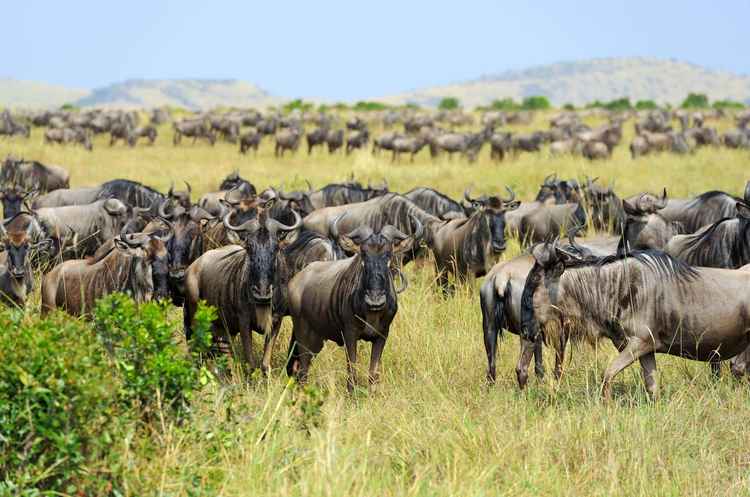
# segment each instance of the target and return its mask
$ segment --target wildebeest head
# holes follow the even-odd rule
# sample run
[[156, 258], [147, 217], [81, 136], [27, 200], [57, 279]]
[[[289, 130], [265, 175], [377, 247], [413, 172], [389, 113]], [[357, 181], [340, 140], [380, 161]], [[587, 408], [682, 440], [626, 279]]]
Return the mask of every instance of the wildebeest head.
[[255, 186], [251, 183], [240, 176], [238, 170], [235, 170], [226, 177], [224, 179], [220, 185], [219, 188], [220, 191], [225, 191], [234, 189], [238, 187], [243, 186], [247, 189], [248, 194], [255, 195], [257, 192]]
[[174, 191], [174, 184], [171, 185], [168, 193], [168, 197], [176, 207], [178, 205], [183, 207], [184, 209], [189, 210], [191, 205], [191, 197], [192, 189], [190, 184], [185, 181], [185, 184], [188, 190], [182, 191]]
[[620, 244], [618, 251], [640, 249], [662, 249], [670, 239], [681, 231], [680, 223], [670, 222], [663, 217], [657, 212], [667, 206], [667, 193], [665, 188], [661, 198], [651, 194], [645, 193], [634, 199], [621, 201], [626, 215], [626, 220]]
[[464, 193], [464, 199], [474, 207], [474, 212], [471, 216], [482, 216], [481, 222], [486, 220], [489, 230], [491, 238], [491, 249], [494, 254], [500, 254], [506, 249], [505, 232], [505, 213], [517, 209], [521, 203], [515, 200], [515, 194], [508, 186], [506, 187], [511, 197], [504, 199], [499, 196], [484, 196], [477, 198], [471, 198], [467, 189]]
[[[362, 276], [359, 290], [364, 303], [368, 311], [378, 311], [384, 309], [388, 301], [388, 297], [395, 298], [391, 291], [393, 278], [392, 273], [394, 262], [394, 257], [410, 250], [418, 236], [410, 237], [391, 225], [386, 225], [379, 232], [375, 232], [368, 226], [361, 226], [348, 234], [341, 236], [339, 242], [346, 251], [356, 253], [361, 265]], [[406, 288], [406, 282], [401, 272], [402, 287], [394, 290], [398, 294]], [[418, 226], [418, 234], [423, 229], [417, 220]]]
[[616, 212], [621, 211], [621, 204], [619, 199], [611, 186], [605, 187], [597, 183], [598, 177], [592, 180], [587, 175], [584, 190], [584, 195], [591, 214], [593, 225], [598, 229], [606, 229], [610, 228], [610, 223], [615, 223], [614, 227], [619, 229], [618, 221]]
[[31, 239], [33, 227], [33, 220], [30, 214], [26, 213], [17, 213], [12, 217], [4, 221], [0, 225], [0, 250], [6, 251], [7, 255], [7, 260], [6, 264], [8, 272], [12, 278], [19, 280], [24, 278], [27, 268], [27, 256], [31, 250], [44, 250], [50, 246], [50, 240], [45, 240], [31, 245]]
[[299, 212], [303, 215], [303, 217], [311, 213], [315, 209], [311, 202], [310, 195], [313, 190], [309, 182], [308, 183], [308, 191], [297, 191], [287, 192], [279, 191], [278, 195], [281, 200], [288, 203], [290, 208]]
[[554, 199], [554, 202], [558, 204], [564, 203], [564, 198], [563, 193], [559, 186], [556, 173], [546, 176], [540, 187], [540, 189], [535, 200], [539, 202], [546, 202], [551, 199]]
[[114, 245], [116, 249], [137, 258], [138, 262], [133, 265], [136, 280], [145, 282], [150, 288], [138, 289], [146, 294], [147, 298], [153, 298], [157, 300], [162, 300], [170, 298], [169, 283], [169, 258], [166, 246], [172, 236], [171, 232], [166, 235], [151, 233], [126, 234], [124, 229], [119, 236], [114, 238]]
[[0, 199], [2, 200], [3, 210], [3, 218], [7, 219], [12, 217], [21, 212], [24, 206], [24, 202], [28, 200], [35, 192], [34, 191], [28, 192], [17, 186], [12, 187], [8, 187], [0, 191]]
[[287, 233], [299, 229], [302, 225], [302, 218], [295, 210], [294, 214], [295, 222], [291, 225], [285, 225], [270, 217], [269, 213], [275, 199], [273, 198], [258, 207], [258, 216], [237, 226], [232, 225], [230, 219], [231, 213], [226, 215], [223, 220], [224, 226], [229, 230], [238, 234], [246, 253], [246, 258], [244, 282], [248, 286], [250, 300], [257, 305], [270, 305], [274, 291], [275, 270], [277, 255]]

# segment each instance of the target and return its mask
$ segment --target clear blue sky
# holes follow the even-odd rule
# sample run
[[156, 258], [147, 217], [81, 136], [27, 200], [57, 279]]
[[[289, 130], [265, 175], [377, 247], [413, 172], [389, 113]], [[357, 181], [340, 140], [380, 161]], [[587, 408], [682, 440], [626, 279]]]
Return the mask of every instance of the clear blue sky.
[[159, 0], [81, 1], [3, 0], [0, 76], [88, 88], [132, 78], [234, 78], [253, 82], [274, 94], [287, 97], [312, 96], [346, 100], [384, 95], [421, 87], [472, 79], [481, 75], [547, 63], [597, 57], [640, 55], [679, 59], [718, 69], [750, 74], [749, 38], [750, 0], [714, 1], [674, 0], [580, 1], [516, 0], [512, 2], [463, 0], [455, 1], [280, 1]]

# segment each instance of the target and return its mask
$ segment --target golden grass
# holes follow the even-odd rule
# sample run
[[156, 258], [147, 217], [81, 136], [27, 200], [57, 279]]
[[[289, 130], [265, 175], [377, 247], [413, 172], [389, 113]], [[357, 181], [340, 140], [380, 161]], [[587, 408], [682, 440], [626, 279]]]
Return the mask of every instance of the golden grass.
[[[676, 496], [743, 495], [750, 493], [750, 413], [747, 385], [725, 375], [718, 381], [711, 379], [707, 365], [664, 356], [657, 357], [662, 398], [654, 403], [648, 402], [637, 365], [626, 370], [615, 380], [615, 400], [607, 405], [598, 398], [601, 376], [615, 349], [609, 344], [572, 346], [562, 381], [532, 379], [526, 392], [518, 392], [513, 371], [518, 349], [518, 339], [507, 334], [499, 350], [497, 385], [489, 389], [484, 382], [486, 365], [477, 292], [479, 281], [459, 288], [455, 296], [446, 300], [436, 291], [432, 268], [409, 266], [410, 288], [403, 294], [384, 355], [382, 385], [372, 393], [365, 389], [346, 395], [344, 351], [328, 344], [312, 364], [310, 388], [291, 387], [282, 369], [290, 325], [285, 323], [271, 378], [209, 385], [195, 402], [193, 420], [185, 426], [158, 425], [116, 445], [128, 467], [128, 495], [306, 495], [346, 496], [433, 495], [477, 496], [500, 495], [672, 495]], [[37, 129], [30, 140], [0, 142], [0, 154], [12, 153], [68, 167], [74, 186], [93, 185], [116, 176], [136, 179], [165, 190], [171, 181], [188, 180], [198, 194], [215, 189], [221, 177], [235, 168], [259, 186], [303, 187], [305, 177], [316, 186], [345, 179], [351, 172], [362, 181], [387, 179], [392, 190], [402, 191], [425, 184], [457, 197], [470, 184], [478, 191], [497, 191], [510, 184], [524, 200], [533, 197], [543, 176], [555, 171], [562, 177], [598, 176], [614, 183], [621, 196], [667, 186], [671, 196], [685, 196], [716, 188], [740, 194], [748, 177], [749, 152], [703, 150], [686, 158], [665, 154], [631, 162], [626, 146], [619, 147], [611, 160], [595, 164], [576, 157], [550, 159], [544, 152], [493, 165], [486, 148], [477, 164], [469, 165], [460, 159], [431, 161], [425, 151], [412, 163], [391, 164], [388, 156], [372, 157], [369, 151], [331, 157], [322, 152], [274, 158], [270, 142], [264, 142], [258, 156], [241, 157], [234, 146], [222, 144], [172, 147], [169, 127], [162, 127], [156, 147], [108, 148], [105, 138], [97, 138], [92, 154], [75, 147], [43, 146]], [[361, 380], [369, 358], [369, 346], [360, 346]], [[506, 257], [518, 254], [518, 244], [512, 244]], [[255, 335], [257, 361], [261, 340]]]

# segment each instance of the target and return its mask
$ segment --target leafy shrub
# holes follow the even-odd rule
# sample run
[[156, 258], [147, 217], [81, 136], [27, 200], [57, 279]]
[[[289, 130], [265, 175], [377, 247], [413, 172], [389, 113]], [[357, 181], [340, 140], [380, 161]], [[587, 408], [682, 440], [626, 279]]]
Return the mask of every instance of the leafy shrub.
[[509, 111], [520, 110], [520, 105], [511, 98], [503, 98], [505, 99], [495, 100], [491, 103], [491, 108], [494, 110]]
[[443, 97], [438, 104], [438, 108], [442, 110], [454, 110], [460, 108], [460, 102], [458, 98], [452, 97]]
[[353, 108], [356, 111], [378, 111], [387, 109], [388, 107], [387, 105], [379, 102], [371, 101], [357, 101]]
[[654, 110], [658, 108], [658, 105], [652, 100], [638, 100], [635, 105], [635, 109], [640, 110]]
[[563, 109], [567, 111], [575, 111], [576, 109], [574, 104], [570, 103], [566, 103], [565, 105], [564, 103]]
[[682, 103], [681, 106], [683, 108], [709, 108], [709, 102], [708, 97], [704, 94], [690, 93]]
[[520, 107], [524, 110], [543, 110], [550, 109], [551, 105], [547, 97], [541, 96], [531, 96], [524, 99]]
[[[201, 371], [193, 358], [179, 347], [174, 332], [176, 326], [168, 320], [168, 304], [152, 302], [138, 305], [130, 298], [123, 294], [113, 294], [98, 301], [94, 313], [94, 325], [97, 333], [114, 358], [115, 367], [122, 379], [120, 398], [131, 407], [140, 409], [147, 418], [155, 407], [164, 407], [178, 414], [183, 413], [193, 392], [200, 386]], [[196, 335], [193, 341], [197, 346], [199, 355], [205, 353], [211, 345], [210, 324], [215, 315], [211, 309], [201, 308], [196, 315]]]
[[716, 109], [742, 109], [746, 106], [741, 102], [736, 101], [732, 100], [727, 99], [723, 100], [718, 100], [713, 103], [712, 107]]
[[0, 447], [0, 494], [19, 494], [23, 491], [49, 490], [86, 495], [104, 495], [117, 485], [117, 462], [111, 449], [118, 439], [128, 416], [118, 405], [119, 378], [110, 367], [107, 355], [89, 326], [79, 321], [59, 316], [44, 320], [24, 318], [15, 311], [0, 311]]
[[314, 108], [314, 104], [310, 102], [306, 102], [301, 99], [295, 99], [285, 104], [283, 107], [284, 112], [289, 113], [295, 110], [299, 110], [305, 112], [312, 110]]

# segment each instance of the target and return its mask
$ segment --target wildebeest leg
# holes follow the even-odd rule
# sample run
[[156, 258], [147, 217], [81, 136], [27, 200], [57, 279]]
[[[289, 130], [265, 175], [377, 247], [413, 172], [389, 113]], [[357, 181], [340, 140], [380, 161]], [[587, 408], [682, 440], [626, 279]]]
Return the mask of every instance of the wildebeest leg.
[[271, 358], [276, 342], [283, 317], [279, 316], [279, 317], [274, 316], [273, 319], [271, 329], [264, 332], [264, 349], [261, 367], [262, 373], [267, 376], [270, 371], [271, 365]]
[[636, 360], [645, 355], [654, 352], [653, 343], [648, 343], [637, 337], [631, 336], [629, 340], [618, 356], [612, 361], [605, 372], [602, 387], [602, 395], [606, 401], [611, 398], [611, 384], [612, 380], [617, 374], [630, 365]]
[[555, 348], [555, 356], [556, 358], [554, 374], [556, 380], [560, 380], [563, 370], [565, 355], [565, 349], [567, 344], [568, 338], [567, 332], [563, 330], [561, 334], [557, 345]]
[[539, 378], [543, 378], [545, 374], [545, 370], [543, 360], [543, 348], [542, 341], [543, 340], [539, 339], [535, 342], [534, 350], [535, 375]]
[[372, 387], [380, 381], [380, 362], [386, 341], [386, 336], [380, 336], [374, 340], [372, 344], [369, 372], [369, 382]]
[[355, 369], [357, 358], [357, 343], [356, 339], [345, 339], [345, 349], [346, 353], [348, 377], [347, 380], [347, 389], [349, 393], [352, 393], [356, 384], [356, 373]]
[[249, 367], [251, 362], [252, 354], [252, 332], [250, 329], [249, 323], [244, 319], [240, 321], [240, 334], [243, 352], [243, 357], [249, 372]]
[[656, 400], [658, 394], [657, 385], [655, 352], [650, 352], [639, 358], [641, 366], [644, 381], [647, 391], [652, 399]]
[[524, 389], [528, 379], [528, 368], [537, 343], [521, 338], [520, 343], [520, 350], [519, 359], [516, 368], [517, 381], [520, 389]]
[[713, 360], [711, 361], [710, 362], [710, 367], [713, 379], [719, 379], [721, 375], [721, 364], [720, 360]]
[[486, 376], [488, 383], [493, 384], [496, 379], [496, 359], [497, 341], [503, 321], [503, 302], [498, 296], [494, 295], [494, 287], [491, 285], [483, 286], [480, 292], [480, 305], [482, 313], [484, 337], [484, 341], [488, 363], [487, 375]]

